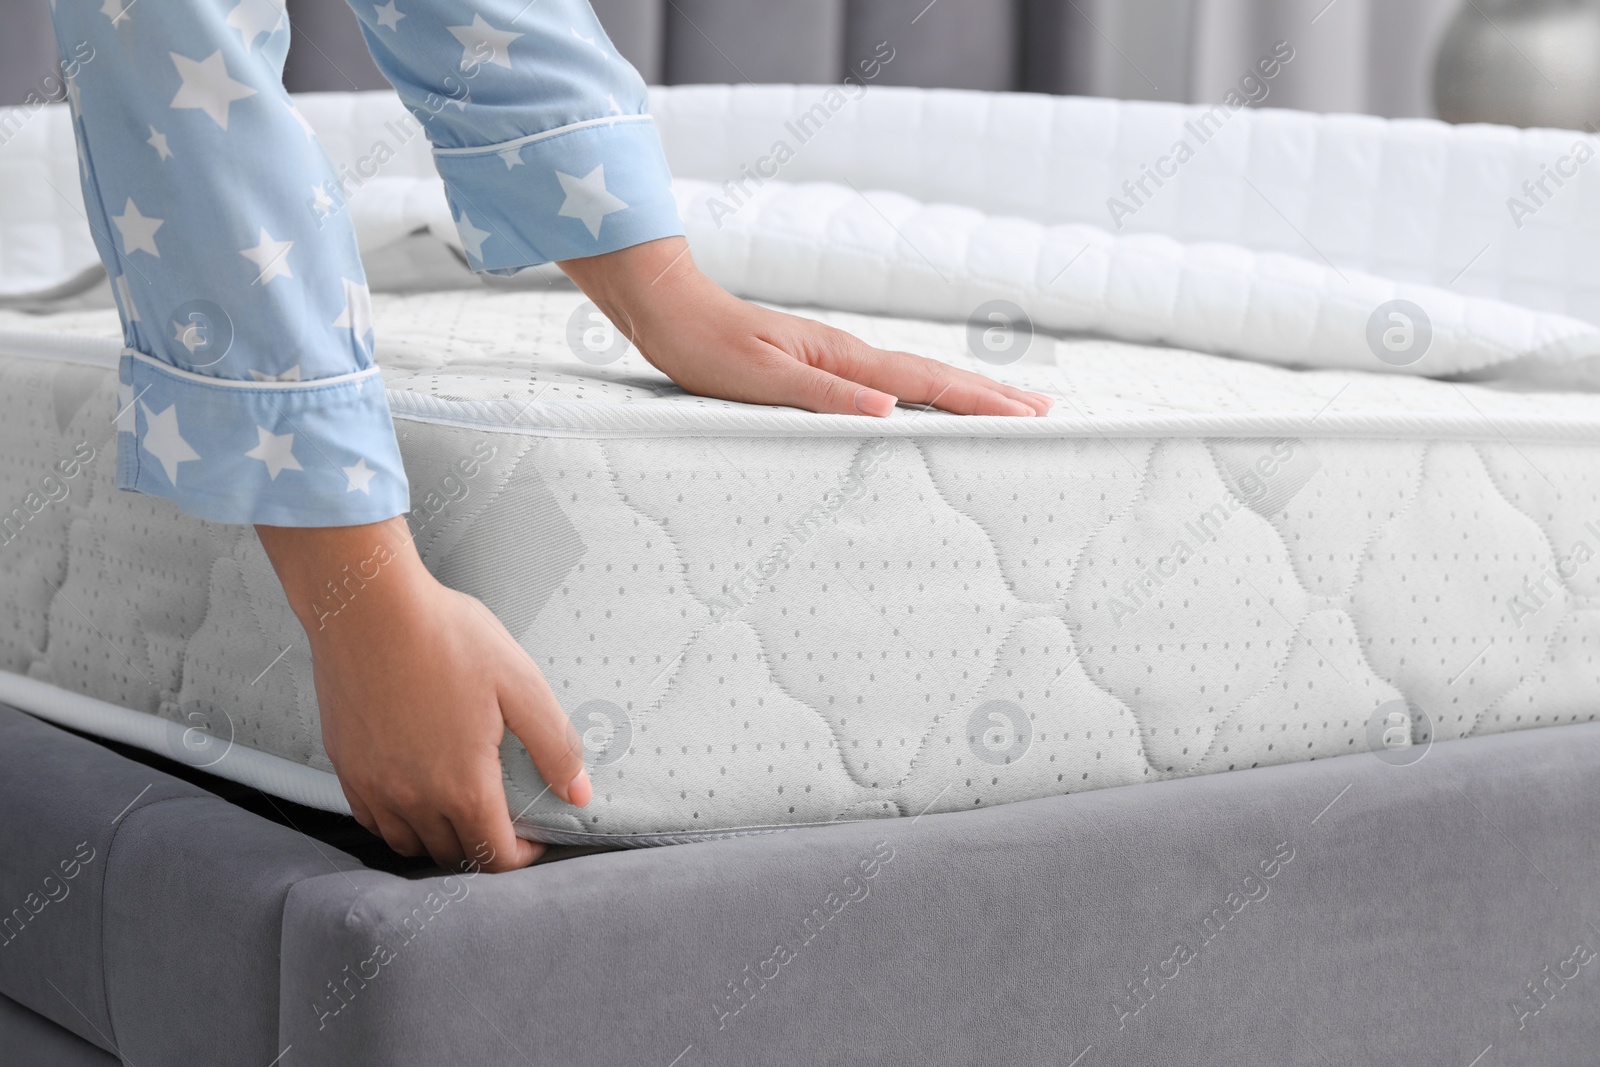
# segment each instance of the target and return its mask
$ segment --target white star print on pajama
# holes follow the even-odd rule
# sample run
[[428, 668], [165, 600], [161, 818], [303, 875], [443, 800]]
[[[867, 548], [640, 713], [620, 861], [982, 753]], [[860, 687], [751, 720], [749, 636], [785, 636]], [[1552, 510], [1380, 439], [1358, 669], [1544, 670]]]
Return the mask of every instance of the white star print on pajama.
[[605, 216], [627, 209], [628, 205], [607, 190], [604, 175], [604, 164], [599, 164], [582, 179], [559, 171], [555, 174], [567, 196], [558, 212], [562, 216], [580, 219], [592, 235], [597, 239]]
[[130, 255], [136, 251], [144, 251], [157, 258], [160, 254], [154, 240], [155, 231], [164, 225], [164, 220], [143, 217], [131, 197], [127, 202], [123, 215], [113, 218], [122, 236], [124, 253]]
[[255, 280], [257, 284], [265, 284], [279, 277], [293, 278], [293, 274], [288, 261], [288, 253], [293, 247], [293, 241], [275, 241], [263, 228], [260, 232], [260, 243], [254, 247], [240, 250], [242, 255], [261, 268], [260, 273]]
[[374, 14], [378, 25], [397, 32], [399, 28], [398, 21], [408, 16], [404, 13], [399, 11], [396, 2], [374, 6]]
[[200, 63], [174, 52], [169, 54], [182, 79], [182, 84], [169, 106], [173, 109], [196, 109], [204, 112], [224, 130], [228, 129], [232, 102], [254, 96], [257, 91], [229, 77], [223, 58], [223, 52], [219, 49]]
[[512, 69], [509, 53], [509, 44], [525, 35], [517, 32], [497, 30], [483, 19], [481, 15], [474, 14], [470, 25], [448, 27], [449, 31], [464, 48], [460, 69], [466, 71], [486, 62]]
[[181, 463], [198, 460], [199, 456], [181, 436], [177, 426], [176, 405], [171, 405], [159, 412], [153, 412], [148, 405], [141, 403], [147, 429], [145, 435], [144, 448], [159, 461], [168, 481], [175, 485], [178, 477], [178, 468]]
[[263, 33], [270, 35], [283, 23], [285, 16], [283, 0], [241, 0], [228, 15], [227, 24], [240, 32], [243, 42], [247, 48], [252, 47], [257, 37]]
[[162, 160], [171, 159], [172, 153], [165, 136], [154, 127], [150, 126], [151, 136], [146, 142], [156, 149]]
[[[61, 48], [88, 41], [97, 56], [69, 84], [87, 211], [123, 320], [126, 347], [118, 396], [118, 486], [170, 498], [185, 511], [213, 521], [294, 526], [358, 525], [400, 515], [409, 509], [408, 488], [377, 367], [370, 297], [343, 201], [361, 192], [343, 187], [280, 80], [291, 32], [283, 0], [54, 0], [52, 14]], [[485, 273], [508, 274], [540, 263], [597, 255], [683, 232], [641, 79], [614, 49], [585, 0], [350, 0], [378, 64], [427, 132], [469, 263]]]
[[266, 466], [270, 480], [274, 480], [285, 470], [301, 471], [303, 468], [293, 454], [294, 433], [279, 435], [274, 434], [263, 427], [257, 427], [259, 438], [256, 448], [246, 452], [245, 456], [261, 460]]

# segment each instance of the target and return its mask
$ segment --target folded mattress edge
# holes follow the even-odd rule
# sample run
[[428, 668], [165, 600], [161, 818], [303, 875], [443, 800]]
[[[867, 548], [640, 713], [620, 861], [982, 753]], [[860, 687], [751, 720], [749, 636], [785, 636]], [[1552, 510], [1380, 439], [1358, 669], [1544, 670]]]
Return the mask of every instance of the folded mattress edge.
[[[351, 811], [335, 775], [200, 730], [153, 714], [143, 713], [15, 673], [0, 670], [0, 703], [54, 724], [104, 739], [136, 747], [306, 807], [346, 815]], [[515, 824], [520, 836], [552, 845], [645, 847], [764, 835], [804, 827], [800, 825], [731, 827], [712, 831], [599, 834], [556, 829], [520, 820]]]
[[222, 737], [153, 714], [143, 713], [15, 673], [0, 671], [0, 702], [41, 719], [97, 737], [131, 745], [312, 808], [345, 814], [350, 810], [335, 775], [268, 753], [233, 743], [232, 737]]

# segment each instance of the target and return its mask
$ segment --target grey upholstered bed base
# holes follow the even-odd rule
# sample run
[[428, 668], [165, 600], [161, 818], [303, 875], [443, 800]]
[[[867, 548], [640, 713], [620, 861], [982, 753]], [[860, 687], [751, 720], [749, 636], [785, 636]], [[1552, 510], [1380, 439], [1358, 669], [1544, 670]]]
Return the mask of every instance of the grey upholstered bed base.
[[42, 1016], [23, 1007], [7, 997], [0, 997], [0, 1049], [8, 1050], [0, 1055], [6, 1063], [34, 1067], [115, 1067], [119, 1062], [115, 1056], [86, 1042]]
[[1079, 1067], [1176, 1063], [1534, 1065], [1591, 1062], [1600, 1031], [1600, 865], [1600, 725], [1549, 728], [1438, 745], [1410, 767], [1366, 755], [1124, 788], [969, 812], [565, 860], [504, 877], [407, 879], [384, 873], [188, 785], [18, 713], [0, 708], [0, 898], [7, 912], [55, 893], [0, 950], [0, 1059], [10, 1063], [108, 1063], [96, 1045], [133, 1064], [472, 1064], [1030, 1064]]

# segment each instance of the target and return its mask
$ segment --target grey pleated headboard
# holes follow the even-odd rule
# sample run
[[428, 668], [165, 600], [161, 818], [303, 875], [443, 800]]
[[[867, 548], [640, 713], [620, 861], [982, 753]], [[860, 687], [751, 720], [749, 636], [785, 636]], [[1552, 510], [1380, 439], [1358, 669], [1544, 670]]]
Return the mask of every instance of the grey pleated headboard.
[[[1070, 47], [1070, 0], [900, 0], [591, 0], [616, 45], [651, 84], [770, 82], [826, 83], [842, 79], [856, 62], [872, 55], [879, 42], [889, 42], [895, 57], [877, 79], [880, 83], [939, 87], [1065, 91], [1063, 55]], [[297, 41], [285, 79], [295, 91], [382, 87], [385, 83], [365, 55], [345, 5], [321, 0], [290, 0]]]
[[[1072, 87], [1061, 74], [1072, 0], [799, 0], [591, 0], [616, 44], [651, 84], [726, 82], [835, 82], [882, 40], [895, 49], [895, 60], [877, 78], [878, 83], [946, 87], [1064, 91]], [[336, 91], [387, 87], [367, 53], [350, 9], [337, 0], [288, 0], [294, 39], [284, 79], [292, 91]], [[0, 106], [18, 106], [46, 85], [54, 86], [54, 41], [44, 0], [0, 0]], [[1024, 56], [1023, 40], [1045, 45]], [[1080, 19], [1079, 35], [1094, 31]], [[1168, 6], [1193, 0], [1155, 0]], [[1109, 0], [1081, 0], [1090, 7]], [[1038, 64], [1024, 62], [1037, 53]]]
[[[1272, 106], [1404, 116], [1432, 114], [1428, 76], [1436, 44], [1450, 15], [1474, 0], [1039, 0], [591, 0], [617, 45], [653, 84], [838, 81], [886, 41], [895, 56], [873, 79], [879, 84], [1047, 92], [1177, 101], [1217, 100], [1279, 39], [1291, 40], [1299, 58], [1274, 85]], [[292, 91], [378, 89], [385, 84], [370, 60], [348, 6], [336, 0], [288, 0], [295, 35], [285, 79]], [[0, 0], [0, 106], [19, 104], [42, 84], [53, 84], [53, 47], [44, 0]]]

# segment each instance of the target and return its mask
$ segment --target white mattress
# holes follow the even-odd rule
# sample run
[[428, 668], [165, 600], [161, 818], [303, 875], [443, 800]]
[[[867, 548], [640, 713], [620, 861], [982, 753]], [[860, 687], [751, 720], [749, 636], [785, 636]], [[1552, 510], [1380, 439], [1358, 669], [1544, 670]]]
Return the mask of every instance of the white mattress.
[[[903, 410], [885, 424], [686, 397], [632, 353], [608, 367], [576, 361], [566, 339], [580, 296], [564, 288], [450, 289], [374, 298], [380, 358], [413, 484], [413, 533], [436, 574], [486, 601], [535, 658], [588, 739], [597, 799], [581, 813], [548, 796], [514, 740], [505, 747], [508, 799], [529, 837], [638, 843], [943, 810], [1370, 750], [1401, 764], [1437, 740], [1595, 718], [1600, 644], [1600, 404], [1585, 391], [1599, 347], [1580, 290], [1518, 302], [1429, 288], [1429, 275], [1244, 245], [1062, 225], [1042, 191], [1030, 219], [829, 184], [777, 185], [718, 228], [706, 204], [718, 187], [688, 178], [679, 189], [699, 257], [743, 293], [794, 303], [877, 344], [930, 354], [1061, 398], [1050, 418], [1006, 421]], [[307, 649], [253, 535], [180, 517], [167, 503], [112, 490], [111, 417], [118, 408], [114, 312], [0, 313], [0, 500], [27, 503], [0, 584], [0, 699], [80, 728], [154, 748], [300, 802], [344, 808], [320, 739]], [[657, 98], [668, 131], [754, 127], [787, 114], [793, 95], [699, 91]], [[426, 177], [396, 177], [363, 207], [363, 238], [426, 263], [440, 236], [393, 244], [437, 212]], [[1425, 360], [1402, 369], [1378, 363], [1364, 341], [1370, 309], [1397, 295], [1432, 308], [1436, 338]], [[992, 368], [971, 357], [964, 315], [997, 295], [1026, 305], [1041, 330], [1023, 362]], [[1396, 124], [1351, 120], [1279, 117], [1290, 145], [1341, 143], [1358, 155], [1395, 137]], [[957, 126], [981, 99], [992, 114], [1023, 106], [1009, 97], [881, 92], [916, 106], [930, 130]], [[383, 105], [368, 97], [303, 105], [334, 146], [355, 142]], [[1113, 109], [1124, 129], [1166, 122], [1183, 110], [1028, 101], [1026, 107]], [[1534, 136], [1426, 127], [1426, 143], [1451, 149]], [[69, 479], [54, 465], [88, 446], [100, 455]], [[967, 147], [978, 151], [1005, 132], [974, 130]]]

